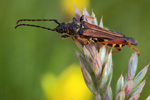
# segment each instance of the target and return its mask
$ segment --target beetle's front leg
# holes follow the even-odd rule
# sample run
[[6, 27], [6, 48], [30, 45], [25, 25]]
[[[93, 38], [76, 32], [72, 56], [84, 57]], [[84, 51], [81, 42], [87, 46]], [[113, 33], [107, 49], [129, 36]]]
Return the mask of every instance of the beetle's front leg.
[[63, 35], [60, 37], [65, 38], [70, 37], [67, 35]]

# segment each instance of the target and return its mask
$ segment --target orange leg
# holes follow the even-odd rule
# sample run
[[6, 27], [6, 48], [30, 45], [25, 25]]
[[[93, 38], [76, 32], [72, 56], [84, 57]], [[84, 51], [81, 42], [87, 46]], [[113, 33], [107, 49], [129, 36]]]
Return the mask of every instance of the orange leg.
[[81, 42], [81, 43], [85, 45], [88, 44], [89, 44], [89, 40], [85, 38], [77, 37], [78, 38], [73, 38], [73, 40], [76, 39]]
[[93, 17], [85, 15], [84, 16], [91, 19], [95, 19], [97, 17]]
[[128, 44], [130, 48], [131, 48], [136, 51], [139, 56], [140, 54], [140, 52], [132, 46], [130, 42], [128, 40], [127, 42]]
[[116, 53], [121, 51], [121, 48], [116, 48], [117, 50], [116, 51], [112, 51], [112, 53]]

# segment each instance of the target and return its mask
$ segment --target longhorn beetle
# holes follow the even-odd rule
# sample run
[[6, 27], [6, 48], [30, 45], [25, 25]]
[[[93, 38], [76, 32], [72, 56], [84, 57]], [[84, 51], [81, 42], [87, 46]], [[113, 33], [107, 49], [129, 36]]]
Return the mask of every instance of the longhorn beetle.
[[[80, 24], [79, 21], [78, 23], [76, 18], [73, 18], [73, 21], [69, 23], [63, 23], [65, 22], [60, 23], [55, 19], [22, 19], [17, 21], [17, 23], [18, 25], [15, 28], [15, 29], [20, 26], [29, 26], [41, 28], [49, 30], [58, 32], [64, 35], [60, 36], [64, 38], [71, 37], [73, 39], [77, 39], [81, 41], [85, 42], [85, 44], [88, 44], [90, 42], [95, 42], [107, 45], [116, 49], [117, 49], [117, 51], [113, 51], [113, 53], [121, 51], [121, 48], [126, 45], [129, 45], [129, 47], [136, 51], [139, 56], [140, 54], [140, 52], [132, 46], [134, 45], [136, 46], [137, 44], [136, 39], [135, 41], [132, 37], [128, 37], [120, 33], [113, 31], [105, 29], [89, 23], [85, 21], [84, 22], [84, 18], [88, 17], [92, 19], [93, 19], [93, 17], [82, 15], [80, 18]], [[54, 21], [54, 22], [59, 25], [57, 27], [53, 29], [36, 25], [25, 24], [18, 24], [20, 21]], [[64, 34], [62, 33], [66, 33]]]

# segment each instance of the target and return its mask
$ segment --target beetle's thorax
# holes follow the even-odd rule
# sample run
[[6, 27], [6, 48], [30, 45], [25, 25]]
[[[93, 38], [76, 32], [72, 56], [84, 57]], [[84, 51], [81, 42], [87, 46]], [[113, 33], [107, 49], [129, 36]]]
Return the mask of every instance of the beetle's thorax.
[[56, 28], [56, 30], [57, 32], [62, 34], [63, 33], [67, 33], [69, 35], [74, 35], [72, 36], [77, 35], [82, 35], [84, 30], [88, 28], [84, 23], [85, 22], [79, 23], [75, 21], [72, 22], [68, 23], [64, 23], [64, 22], [59, 24]]
[[72, 35], [77, 35], [79, 30], [80, 30], [80, 23], [74, 22], [70, 22], [72, 23], [67, 23], [67, 34]]

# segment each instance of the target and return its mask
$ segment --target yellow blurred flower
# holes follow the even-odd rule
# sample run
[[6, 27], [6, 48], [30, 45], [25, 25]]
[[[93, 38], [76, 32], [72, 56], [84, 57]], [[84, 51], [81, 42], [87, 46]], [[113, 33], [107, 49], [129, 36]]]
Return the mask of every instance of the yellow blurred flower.
[[80, 12], [81, 11], [85, 8], [83, 7], [86, 7], [88, 9], [90, 5], [90, 0], [61, 0], [61, 5], [62, 9], [64, 12], [66, 14], [70, 16], [74, 16], [75, 12], [74, 14], [74, 3], [76, 5]]
[[63, 72], [62, 72], [60, 76], [58, 76], [58, 77], [51, 73], [48, 73], [44, 75], [43, 76], [41, 81], [43, 89], [45, 93], [47, 100], [91, 100], [92, 96], [92, 94], [88, 89], [84, 81], [81, 71], [80, 67], [75, 65], [73, 65], [69, 67]]

